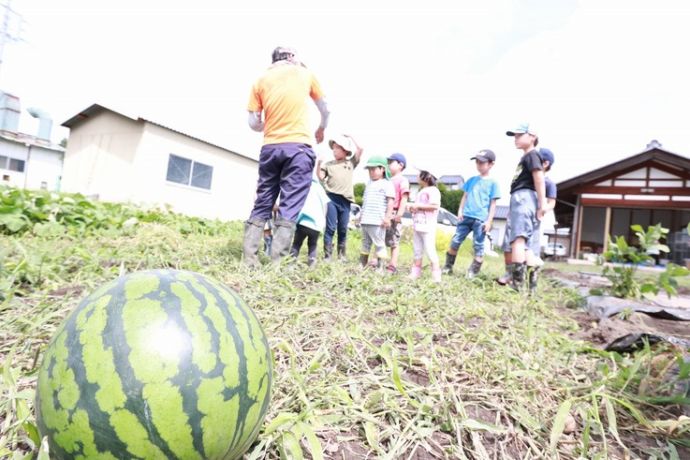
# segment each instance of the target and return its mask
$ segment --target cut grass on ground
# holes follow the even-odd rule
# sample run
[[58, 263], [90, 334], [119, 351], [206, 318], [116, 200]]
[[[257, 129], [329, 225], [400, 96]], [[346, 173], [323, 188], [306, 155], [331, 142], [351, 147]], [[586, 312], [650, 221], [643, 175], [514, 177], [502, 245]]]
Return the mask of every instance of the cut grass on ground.
[[[395, 277], [361, 269], [355, 262], [322, 264], [316, 267], [267, 265], [252, 272], [240, 264], [241, 224], [236, 222], [207, 235], [160, 224], [140, 224], [126, 230], [94, 232], [86, 236], [4, 236], [0, 239], [1, 281], [5, 299], [0, 301], [0, 357], [3, 369], [0, 385], [0, 458], [18, 456], [38, 449], [33, 410], [33, 390], [42, 352], [58, 325], [89, 291], [124, 272], [167, 267], [196, 271], [220, 280], [237, 291], [256, 312], [267, 333], [275, 361], [274, 395], [263, 431], [247, 455], [248, 459], [310, 456], [314, 458], [466, 458], [470, 459], [585, 458], [683, 458], [690, 431], [690, 422], [672, 405], [653, 405], [641, 397], [636, 377], [656, 351], [648, 350], [634, 358], [602, 352], [568, 337], [579, 325], [568, 317], [568, 309], [579, 305], [576, 293], [543, 283], [538, 296], [530, 299], [496, 286], [492, 279], [503, 269], [499, 259], [488, 259], [480, 278], [470, 283], [460, 275], [470, 262], [467, 246], [456, 264], [458, 274], [444, 278], [442, 285], [430, 283], [428, 269], [417, 283], [405, 279], [406, 269]], [[356, 260], [359, 240], [354, 232], [349, 245], [350, 260]], [[411, 250], [406, 241], [400, 265], [408, 270]]]

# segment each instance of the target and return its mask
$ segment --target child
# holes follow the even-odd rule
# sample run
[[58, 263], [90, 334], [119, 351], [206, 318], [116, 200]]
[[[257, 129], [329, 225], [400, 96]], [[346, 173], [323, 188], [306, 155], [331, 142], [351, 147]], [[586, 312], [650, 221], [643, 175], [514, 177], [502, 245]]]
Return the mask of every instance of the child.
[[406, 159], [404, 155], [400, 153], [394, 153], [387, 158], [388, 164], [388, 168], [392, 176], [390, 180], [393, 185], [395, 192], [395, 198], [393, 208], [393, 217], [391, 222], [391, 226], [386, 230], [385, 245], [391, 248], [391, 257], [387, 269], [389, 273], [393, 274], [397, 273], [397, 267], [402, 226], [401, 219], [405, 211], [409, 195], [410, 187], [408, 179], [402, 173], [406, 167]]
[[350, 204], [354, 202], [353, 179], [353, 170], [359, 163], [363, 150], [350, 135], [342, 135], [328, 141], [335, 159], [322, 164], [320, 160], [317, 164], [317, 173], [327, 193], [329, 200], [326, 221], [326, 229], [324, 235], [324, 258], [329, 261], [332, 256], [334, 235], [337, 228], [338, 238], [338, 257], [345, 258], [346, 251], [346, 242], [350, 212]]
[[369, 159], [366, 165], [369, 174], [370, 180], [365, 189], [363, 197], [363, 204], [361, 213], [362, 247], [360, 257], [360, 263], [366, 268], [372, 244], [376, 247], [377, 267], [381, 268], [387, 256], [385, 245], [385, 237], [386, 229], [390, 227], [392, 218], [395, 193], [393, 186], [385, 177], [387, 162], [384, 157], [375, 156]]
[[458, 212], [459, 223], [446, 255], [445, 265], [443, 269], [443, 273], [452, 273], [452, 268], [455, 262], [458, 249], [471, 231], [473, 234], [474, 258], [466, 273], [466, 278], [472, 278], [478, 274], [483, 262], [485, 236], [491, 229], [496, 207], [496, 203], [500, 196], [499, 186], [495, 180], [489, 177], [489, 173], [495, 162], [495, 155], [491, 150], [485, 149], [470, 159], [475, 161], [479, 175], [471, 177], [463, 187], [464, 193], [462, 197]]
[[429, 171], [420, 169], [418, 178], [420, 186], [415, 202], [408, 204], [408, 209], [413, 215], [413, 221], [414, 231], [413, 236], [414, 262], [409, 277], [413, 280], [419, 278], [421, 274], [423, 255], [426, 254], [431, 264], [432, 274], [432, 280], [438, 284], [441, 280], [441, 270], [436, 249], [436, 230], [438, 211], [440, 207], [441, 196], [436, 184], [437, 178]]
[[[529, 290], [532, 294], [536, 292], [537, 282], [538, 277], [537, 273], [543, 262], [539, 256], [541, 252], [541, 242], [544, 222], [539, 222], [539, 231], [534, 234], [530, 242], [527, 255], [528, 265], [535, 267], [529, 271], [528, 282]], [[555, 207], [557, 195], [557, 189], [556, 184], [548, 177], [544, 177], [546, 202], [545, 211], [546, 215], [545, 219], [551, 216], [551, 220], [555, 222], [552, 211]], [[506, 272], [502, 277], [498, 279], [498, 284], [505, 285], [511, 281], [512, 275], [512, 270], [511, 249], [507, 238], [504, 238], [503, 250], [506, 268]], [[545, 148], [540, 148], [539, 153], [545, 173], [550, 171], [555, 159], [553, 152]], [[506, 235], [509, 233], [510, 223], [508, 220], [506, 231]]]
[[319, 181], [314, 177], [304, 206], [298, 216], [296, 230], [291, 250], [291, 255], [297, 259], [303, 242], [307, 238], [308, 256], [308, 266], [313, 266], [316, 261], [318, 239], [321, 232], [323, 232], [326, 222], [326, 215], [329, 199]]
[[534, 233], [538, 231], [538, 224], [544, 214], [546, 205], [543, 164], [536, 148], [539, 141], [534, 127], [528, 123], [522, 123], [515, 130], [505, 132], [509, 136], [514, 136], [515, 147], [524, 151], [511, 184], [511, 195], [509, 212], [510, 232], [508, 236], [511, 247], [512, 273], [511, 287], [517, 291], [521, 291], [524, 285], [526, 271], [527, 245]]

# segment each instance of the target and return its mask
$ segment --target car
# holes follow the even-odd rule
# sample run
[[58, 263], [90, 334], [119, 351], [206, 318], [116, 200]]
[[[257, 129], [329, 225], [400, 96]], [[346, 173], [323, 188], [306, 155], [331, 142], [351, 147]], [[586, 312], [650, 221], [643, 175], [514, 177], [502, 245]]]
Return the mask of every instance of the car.
[[559, 243], [550, 243], [542, 248], [545, 256], [550, 256], [565, 257], [567, 253], [567, 249], [563, 244]]
[[[457, 216], [444, 208], [440, 208], [437, 218], [437, 230], [451, 235], [455, 233], [458, 222]], [[413, 223], [411, 212], [407, 211], [403, 215], [401, 222], [404, 227], [411, 227]]]
[[361, 206], [355, 203], [350, 203], [350, 216], [348, 226], [349, 229], [359, 228], [359, 219], [361, 211]]

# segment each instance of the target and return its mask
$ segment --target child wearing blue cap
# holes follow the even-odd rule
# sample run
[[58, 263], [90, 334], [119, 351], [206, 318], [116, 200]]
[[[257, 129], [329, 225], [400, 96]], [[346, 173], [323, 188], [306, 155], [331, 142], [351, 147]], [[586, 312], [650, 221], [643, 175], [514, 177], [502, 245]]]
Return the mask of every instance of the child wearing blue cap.
[[495, 162], [496, 158], [493, 150], [483, 149], [470, 159], [475, 161], [479, 175], [471, 177], [465, 184], [463, 188], [464, 193], [458, 211], [459, 222], [446, 254], [445, 264], [443, 270], [446, 275], [452, 273], [452, 268], [455, 262], [458, 250], [470, 232], [473, 233], [474, 258], [466, 273], [466, 278], [474, 278], [479, 272], [483, 262], [485, 236], [491, 229], [496, 207], [496, 203], [500, 196], [500, 190], [498, 184], [493, 178], [489, 177], [489, 173]]
[[407, 164], [407, 161], [404, 155], [400, 153], [394, 153], [387, 158], [388, 166], [391, 175], [390, 180], [394, 188], [395, 194], [393, 209], [393, 214], [390, 227], [386, 229], [386, 236], [385, 240], [386, 246], [390, 248], [391, 252], [390, 259], [387, 269], [389, 273], [393, 274], [397, 273], [397, 267], [402, 226], [401, 219], [405, 211], [409, 197], [410, 189], [409, 181], [403, 174]]
[[511, 287], [517, 291], [523, 291], [527, 269], [527, 249], [532, 237], [539, 229], [539, 223], [545, 212], [546, 205], [544, 175], [544, 169], [541, 158], [538, 153], [537, 147], [539, 140], [534, 126], [528, 123], [523, 123], [511, 131], [506, 131], [506, 135], [514, 137], [515, 147], [523, 152], [511, 184], [511, 194], [509, 211], [510, 231], [507, 237], [511, 247], [512, 273]]
[[[550, 215], [551, 221], [555, 223], [555, 218], [552, 211], [555, 209], [557, 194], [557, 185], [548, 177], [544, 176], [546, 204], [544, 221], [539, 222], [538, 229], [533, 235], [528, 245], [527, 259], [528, 271], [528, 284], [530, 293], [535, 294], [538, 281], [538, 272], [543, 263], [540, 257], [541, 251], [541, 243], [545, 222]], [[504, 256], [506, 271], [504, 275], [497, 280], [499, 284], [505, 285], [511, 282], [512, 276], [512, 268], [511, 249], [507, 236], [504, 240], [502, 248], [504, 252]], [[544, 173], [549, 172], [555, 160], [555, 156], [551, 150], [546, 148], [540, 148], [538, 153], [544, 168]], [[507, 221], [506, 236], [510, 231], [510, 221]]]

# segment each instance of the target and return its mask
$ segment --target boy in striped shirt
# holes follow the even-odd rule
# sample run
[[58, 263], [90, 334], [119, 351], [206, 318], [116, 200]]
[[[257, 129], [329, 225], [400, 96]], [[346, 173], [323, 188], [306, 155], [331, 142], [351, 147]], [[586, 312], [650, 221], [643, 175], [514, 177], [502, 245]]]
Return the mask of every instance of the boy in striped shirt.
[[390, 228], [395, 196], [395, 191], [392, 183], [385, 178], [387, 163], [386, 158], [376, 156], [369, 159], [365, 167], [368, 171], [370, 180], [365, 189], [361, 214], [362, 246], [360, 257], [360, 262], [363, 266], [367, 266], [371, 245], [375, 247], [376, 260], [375, 265], [380, 269], [387, 258], [385, 242], [386, 229]]

